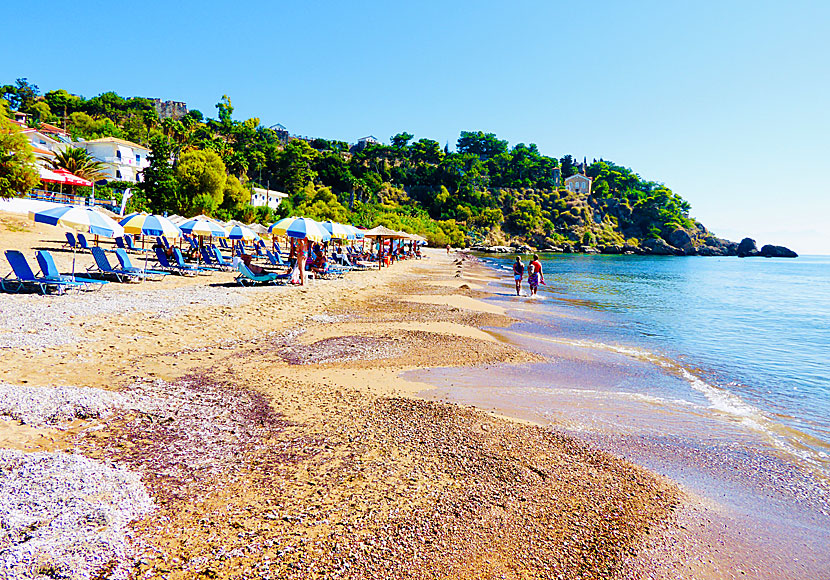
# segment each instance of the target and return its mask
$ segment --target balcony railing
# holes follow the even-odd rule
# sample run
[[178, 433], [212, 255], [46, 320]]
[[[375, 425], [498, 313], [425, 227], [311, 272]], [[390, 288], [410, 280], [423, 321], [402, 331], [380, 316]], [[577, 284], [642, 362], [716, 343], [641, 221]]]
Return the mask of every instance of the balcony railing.
[[[39, 189], [33, 189], [25, 196], [28, 198], [43, 201], [72, 205], [93, 206], [92, 199], [88, 197], [48, 191]], [[109, 199], [94, 199], [94, 206], [99, 207], [103, 207], [115, 211], [120, 210], [119, 205], [115, 200]]]

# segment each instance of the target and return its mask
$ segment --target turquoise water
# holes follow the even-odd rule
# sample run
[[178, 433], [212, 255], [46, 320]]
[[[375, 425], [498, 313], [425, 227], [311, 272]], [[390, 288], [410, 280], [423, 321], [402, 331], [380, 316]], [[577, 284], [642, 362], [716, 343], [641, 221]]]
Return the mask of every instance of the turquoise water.
[[783, 449], [826, 469], [830, 452], [830, 256], [810, 256], [791, 259], [552, 255], [542, 259], [547, 286], [541, 286], [538, 299], [511, 297], [509, 270], [513, 257], [483, 259], [505, 274], [504, 292], [496, 299], [518, 312], [523, 323], [514, 327], [515, 332], [554, 336], [573, 345], [614, 352], [651, 363], [678, 380], [632, 380], [630, 389], [643, 395], [686, 401], [691, 405], [743, 420], [745, 425], [763, 432]]

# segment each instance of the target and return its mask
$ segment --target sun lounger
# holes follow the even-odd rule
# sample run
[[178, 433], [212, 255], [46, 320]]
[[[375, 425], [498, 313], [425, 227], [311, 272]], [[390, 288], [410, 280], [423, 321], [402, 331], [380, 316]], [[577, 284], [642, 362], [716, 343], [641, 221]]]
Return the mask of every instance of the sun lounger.
[[69, 288], [73, 288], [79, 290], [83, 284], [78, 282], [72, 282], [46, 279], [36, 277], [23, 254], [17, 250], [6, 250], [5, 253], [6, 258], [12, 268], [12, 272], [4, 278], [0, 279], [0, 286], [4, 291], [13, 292], [18, 292], [26, 287], [35, 288], [45, 295], [49, 289], [55, 289], [58, 294], [62, 294]]
[[196, 270], [200, 274], [208, 274], [216, 271], [220, 268], [211, 267], [207, 266], [195, 266], [191, 264], [186, 263], [180, 249], [173, 247], [173, 256], [175, 261], [175, 265], [181, 268], [190, 268]]
[[157, 259], [160, 265], [160, 269], [173, 273], [181, 275], [196, 275], [200, 272], [196, 269], [188, 267], [180, 267], [170, 263], [164, 251], [160, 247], [156, 247], [155, 251]]
[[108, 276], [113, 278], [119, 282], [130, 281], [136, 281], [140, 282], [145, 276], [136, 272], [131, 272], [121, 269], [116, 269], [112, 267], [103, 249], [99, 247], [92, 247], [90, 250], [95, 261], [95, 265], [88, 268], [89, 272], [97, 273], [102, 276]]
[[265, 250], [265, 255], [268, 259], [271, 264], [277, 266], [287, 266], [287, 263], [284, 261], [279, 253], [274, 253], [269, 250]]
[[163, 271], [148, 269], [144, 269], [133, 266], [129, 257], [125, 250], [119, 247], [115, 252], [123, 271], [136, 273], [142, 275], [146, 279], [151, 277], [158, 280], [171, 273]]
[[239, 274], [236, 279], [237, 283], [243, 286], [247, 285], [262, 284], [268, 284], [279, 285], [287, 283], [289, 276], [285, 274], [268, 273], [260, 275], [254, 274], [242, 261], [238, 266]]
[[78, 233], [77, 235], [77, 239], [78, 245], [81, 249], [87, 250], [91, 250], [92, 246], [90, 246], [86, 238], [82, 233]]
[[227, 263], [222, 264], [218, 262], [212, 251], [210, 251], [214, 248], [202, 247], [200, 250], [201, 255], [206, 265], [211, 267], [216, 268], [227, 271], [233, 269], [231, 265]]
[[75, 238], [73, 234], [70, 232], [65, 232], [65, 236], [67, 241], [65, 245], [72, 249], [74, 249], [78, 247], [78, 243]]
[[211, 248], [217, 262], [219, 266], [234, 269], [231, 263], [225, 260], [219, 249], [214, 244]]
[[134, 240], [132, 236], [127, 233], [123, 238], [124, 243], [126, 247], [126, 249], [137, 252], [149, 252], [153, 250], [147, 248], [143, 248], [136, 246]]
[[85, 290], [90, 290], [101, 289], [108, 281], [83, 277], [66, 275], [62, 275], [57, 268], [51, 253], [46, 250], [39, 250], [36, 254], [36, 258], [41, 270], [42, 277], [47, 280], [62, 282], [76, 282], [82, 284], [81, 288]]

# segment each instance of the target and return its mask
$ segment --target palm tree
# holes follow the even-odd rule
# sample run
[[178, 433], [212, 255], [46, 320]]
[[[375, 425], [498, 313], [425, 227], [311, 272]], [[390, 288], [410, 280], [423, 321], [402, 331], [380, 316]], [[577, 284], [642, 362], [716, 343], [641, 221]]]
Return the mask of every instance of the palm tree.
[[[107, 177], [107, 175], [104, 171], [104, 164], [91, 156], [88, 151], [82, 148], [73, 148], [69, 147], [63, 151], [57, 153], [51, 163], [52, 167], [56, 169], [64, 169], [81, 178], [94, 182]], [[74, 184], [71, 188], [73, 196], [75, 192]]]
[[52, 168], [57, 168], [64, 169], [77, 176], [90, 181], [97, 181], [106, 177], [107, 175], [104, 170], [105, 165], [91, 156], [89, 152], [82, 148], [68, 148], [63, 151], [57, 153], [51, 162]]

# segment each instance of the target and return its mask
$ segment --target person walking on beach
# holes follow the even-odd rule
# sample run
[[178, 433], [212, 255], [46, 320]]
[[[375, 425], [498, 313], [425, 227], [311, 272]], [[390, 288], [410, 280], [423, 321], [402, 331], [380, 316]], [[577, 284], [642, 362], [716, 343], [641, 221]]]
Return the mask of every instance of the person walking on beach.
[[521, 292], [521, 287], [523, 278], [524, 270], [524, 266], [519, 256], [517, 256], [513, 268], [516, 290], [516, 295], [519, 296]]
[[539, 283], [545, 284], [542, 271], [542, 267], [537, 254], [533, 254], [533, 258], [528, 267], [528, 274], [529, 272], [528, 282], [530, 289], [530, 295], [533, 296], [537, 294], [538, 287]]

